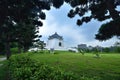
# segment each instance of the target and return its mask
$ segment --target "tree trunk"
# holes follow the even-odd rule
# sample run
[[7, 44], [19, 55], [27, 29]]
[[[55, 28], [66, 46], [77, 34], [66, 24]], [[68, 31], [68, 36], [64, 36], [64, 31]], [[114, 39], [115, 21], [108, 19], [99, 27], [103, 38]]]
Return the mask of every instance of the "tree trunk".
[[9, 59], [11, 55], [10, 46], [10, 42], [8, 40], [5, 44], [6, 52], [7, 59]]
[[22, 51], [22, 46], [18, 41], [18, 53], [21, 53]]
[[10, 46], [10, 40], [9, 33], [6, 37], [6, 41], [5, 46], [6, 53], [7, 61], [9, 59], [11, 55]]
[[23, 52], [25, 52], [23, 53], [27, 52], [28, 48], [24, 46]]

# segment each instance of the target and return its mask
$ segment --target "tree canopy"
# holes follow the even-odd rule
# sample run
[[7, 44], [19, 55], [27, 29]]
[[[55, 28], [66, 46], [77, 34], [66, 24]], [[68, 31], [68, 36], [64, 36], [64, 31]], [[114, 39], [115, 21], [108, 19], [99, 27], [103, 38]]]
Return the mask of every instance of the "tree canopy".
[[0, 43], [3, 43], [0, 47], [3, 47], [4, 46], [7, 56], [7, 58], [9, 58], [11, 54], [10, 50], [10, 46], [12, 42], [16, 42], [18, 43], [20, 48], [28, 49], [29, 47], [32, 43], [34, 39], [35, 38], [39, 36], [35, 34], [39, 31], [35, 30], [38, 29], [40, 25], [41, 26], [43, 25], [41, 21], [42, 20], [46, 19], [44, 18], [46, 17], [44, 12], [42, 11], [45, 10], [50, 10], [50, 2], [47, 0], [0, 0]]
[[[72, 9], [69, 11], [68, 16], [68, 17], [73, 18], [77, 15], [79, 15], [80, 18], [77, 20], [76, 24], [80, 26], [84, 23], [88, 23], [89, 22], [93, 19], [100, 21], [100, 22], [108, 19], [112, 19], [109, 22], [105, 23], [102, 25], [101, 26], [97, 34], [96, 35], [96, 39], [101, 40], [99, 41], [107, 40], [113, 37], [114, 36], [115, 36], [119, 37], [120, 35], [120, 23], [119, 25], [120, 19], [120, 11], [118, 11], [116, 10], [117, 6], [120, 6], [120, 0], [59, 0], [59, 2], [55, 0], [50, 0], [53, 1], [53, 6], [57, 8], [59, 8], [62, 4], [63, 6], [64, 1], [70, 5], [71, 5]], [[89, 12], [90, 14], [89, 16], [85, 14]]]
[[[10, 53], [10, 46], [11, 42], [17, 42], [25, 48], [29, 49], [28, 48], [33, 41], [34, 38], [37, 37], [36, 33], [37, 33], [36, 29], [37, 29], [44, 24], [40, 21], [43, 20], [44, 20], [46, 16], [43, 10], [50, 10], [51, 6], [53, 6], [56, 8], [60, 8], [60, 6], [62, 6], [64, 2], [68, 3], [73, 8], [69, 11], [68, 16], [68, 17], [72, 18], [78, 15], [81, 17], [77, 20], [77, 25], [82, 25], [83, 23], [87, 23], [91, 21], [93, 19], [95, 19], [99, 21], [103, 21], [107, 19], [111, 19], [110, 21], [102, 25], [97, 34], [96, 35], [96, 39], [101, 40], [106, 40], [113, 37], [114, 36], [120, 36], [120, 12], [116, 10], [116, 7], [120, 5], [120, 0], [0, 0], [0, 43], [2, 43], [2, 45], [0, 45], [0, 49], [3, 45], [4, 46], [9, 59]], [[84, 15], [89, 12], [90, 12], [90, 15]], [[29, 41], [29, 42], [26, 41], [30, 40]], [[35, 37], [30, 37], [33, 36]], [[27, 46], [25, 45], [28, 44]], [[35, 27], [32, 27], [33, 26]], [[26, 38], [28, 39], [25, 39]]]
[[[109, 39], [113, 37], [114, 36], [120, 36], [120, 11], [118, 11], [116, 10], [117, 6], [120, 6], [120, 0], [64, 0], [73, 7], [72, 8], [69, 12], [68, 15], [68, 17], [72, 18], [76, 16], [74, 15], [79, 15], [80, 17], [81, 18], [77, 20], [77, 25], [79, 25], [79, 26], [83, 24], [83, 23], [87, 23], [91, 21], [93, 19], [100, 21], [103, 21], [107, 19], [113, 19], [108, 22], [102, 25], [99, 30], [97, 34], [96, 35], [96, 39], [101, 40], [101, 41]], [[84, 15], [89, 12], [90, 12], [90, 16]]]

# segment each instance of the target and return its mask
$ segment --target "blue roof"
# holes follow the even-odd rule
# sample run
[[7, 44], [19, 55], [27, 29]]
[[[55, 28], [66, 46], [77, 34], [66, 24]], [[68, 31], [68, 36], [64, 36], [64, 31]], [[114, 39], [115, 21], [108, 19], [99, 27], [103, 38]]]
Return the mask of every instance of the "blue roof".
[[58, 35], [56, 32], [52, 35], [48, 37], [50, 38], [48, 38], [49, 40], [52, 39], [57, 38], [55, 39], [63, 40], [63, 37]]

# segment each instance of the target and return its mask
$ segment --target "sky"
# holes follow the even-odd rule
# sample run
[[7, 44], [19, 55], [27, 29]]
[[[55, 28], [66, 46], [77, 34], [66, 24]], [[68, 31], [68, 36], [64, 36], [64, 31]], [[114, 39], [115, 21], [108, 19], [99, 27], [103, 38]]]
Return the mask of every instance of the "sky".
[[[67, 47], [77, 47], [78, 44], [87, 44], [87, 46], [92, 46], [94, 47], [98, 45], [104, 47], [106, 47], [113, 46], [116, 41], [120, 41], [115, 37], [113, 37], [113, 38], [106, 41], [104, 41], [102, 42], [95, 39], [95, 33], [96, 35], [101, 24], [105, 23], [106, 22], [110, 20], [108, 20], [103, 22], [99, 22], [96, 20], [90, 20], [92, 21], [86, 24], [85, 22], [82, 26], [77, 26], [76, 23], [77, 19], [81, 17], [75, 16], [77, 17], [70, 19], [71, 18], [67, 17], [67, 14], [71, 8], [70, 7], [69, 5], [65, 4], [59, 9], [57, 9], [52, 7], [50, 11], [44, 11], [46, 14], [46, 18], [43, 22], [43, 26], [41, 28], [40, 26], [39, 32], [40, 30], [39, 34], [43, 36], [42, 37], [41, 40], [45, 42], [47, 42], [49, 36], [55, 33], [56, 32], [61, 36], [63, 36], [64, 40], [64, 45]], [[90, 15], [88, 14], [90, 13], [86, 14], [86, 15]]]

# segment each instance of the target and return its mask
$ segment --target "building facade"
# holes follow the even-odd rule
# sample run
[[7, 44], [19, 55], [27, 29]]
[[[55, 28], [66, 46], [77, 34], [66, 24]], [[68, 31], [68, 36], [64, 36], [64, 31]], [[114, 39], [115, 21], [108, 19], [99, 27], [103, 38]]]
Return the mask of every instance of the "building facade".
[[48, 37], [48, 42], [47, 40], [46, 48], [50, 50], [50, 49], [59, 50], [65, 50], [64, 45], [63, 37], [59, 35], [55, 32], [54, 34]]
[[80, 44], [79, 43], [78, 48], [83, 49], [87, 49], [87, 45], [85, 44]]

